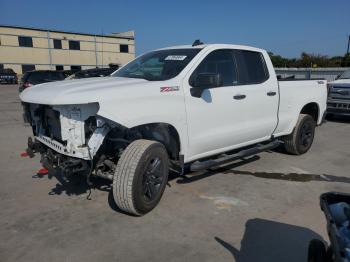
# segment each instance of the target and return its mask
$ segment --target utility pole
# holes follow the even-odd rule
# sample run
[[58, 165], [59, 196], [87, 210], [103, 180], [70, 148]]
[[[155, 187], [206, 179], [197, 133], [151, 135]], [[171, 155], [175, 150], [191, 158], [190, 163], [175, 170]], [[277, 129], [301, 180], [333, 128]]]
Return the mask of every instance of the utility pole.
[[347, 56], [349, 54], [350, 40], [350, 35], [349, 35], [347, 49], [347, 54], [346, 52]]

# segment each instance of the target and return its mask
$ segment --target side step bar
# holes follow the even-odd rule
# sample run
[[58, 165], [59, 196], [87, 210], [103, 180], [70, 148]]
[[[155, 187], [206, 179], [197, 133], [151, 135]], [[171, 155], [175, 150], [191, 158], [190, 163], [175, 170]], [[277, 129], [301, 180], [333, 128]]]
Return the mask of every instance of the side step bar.
[[274, 140], [267, 144], [259, 144], [254, 147], [246, 149], [243, 150], [237, 153], [229, 155], [226, 155], [220, 158], [207, 160], [205, 161], [197, 161], [191, 164], [190, 167], [191, 171], [197, 171], [210, 168], [224, 164], [235, 160], [239, 160], [239, 159], [257, 154], [262, 152], [265, 151], [273, 149], [277, 147], [282, 143], [278, 140]]

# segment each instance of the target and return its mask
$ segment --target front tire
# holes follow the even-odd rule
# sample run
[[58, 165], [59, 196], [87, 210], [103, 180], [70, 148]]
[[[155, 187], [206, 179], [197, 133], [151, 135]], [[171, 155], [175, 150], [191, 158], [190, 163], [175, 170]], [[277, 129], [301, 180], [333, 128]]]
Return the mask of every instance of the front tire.
[[304, 114], [300, 114], [296, 126], [291, 134], [283, 138], [285, 148], [288, 153], [296, 155], [300, 155], [306, 153], [310, 148], [313, 142], [315, 131], [316, 123], [314, 119], [310, 115]]
[[147, 140], [136, 140], [129, 145], [124, 151], [118, 162], [113, 179], [113, 196], [117, 206], [122, 210], [128, 213], [139, 216], [146, 214], [150, 211], [157, 205], [161, 198], [167, 183], [169, 170], [168, 155], [164, 146], [158, 142]]

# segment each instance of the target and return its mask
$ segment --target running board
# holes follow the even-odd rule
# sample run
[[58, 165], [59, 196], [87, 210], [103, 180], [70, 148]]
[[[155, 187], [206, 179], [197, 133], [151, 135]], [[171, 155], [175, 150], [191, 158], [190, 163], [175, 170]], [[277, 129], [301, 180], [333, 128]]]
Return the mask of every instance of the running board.
[[250, 156], [269, 150], [273, 149], [277, 147], [282, 143], [278, 140], [274, 140], [267, 144], [259, 144], [254, 147], [247, 149], [245, 149], [237, 153], [229, 155], [226, 155], [220, 158], [207, 160], [202, 162], [198, 161], [192, 163], [190, 167], [191, 171], [197, 171], [210, 168], [224, 164], [232, 161], [241, 159], [242, 158]]

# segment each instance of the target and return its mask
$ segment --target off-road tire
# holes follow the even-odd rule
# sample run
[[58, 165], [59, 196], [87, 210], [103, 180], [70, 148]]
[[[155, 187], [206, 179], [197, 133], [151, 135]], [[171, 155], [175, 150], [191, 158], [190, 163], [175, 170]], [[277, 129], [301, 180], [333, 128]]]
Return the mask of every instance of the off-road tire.
[[[167, 151], [161, 143], [153, 141], [140, 139], [133, 142], [126, 148], [119, 159], [113, 179], [113, 195], [116, 205], [122, 210], [130, 214], [138, 216], [144, 215], [153, 209], [157, 205], [161, 198], [167, 183], [169, 170], [169, 163]], [[143, 193], [144, 180], [146, 175], [147, 170], [153, 158], [160, 159], [162, 164], [160, 172], [157, 173], [163, 173], [163, 179], [158, 188], [159, 190], [153, 200], [147, 201], [146, 197]]]
[[[313, 142], [314, 137], [315, 133], [316, 122], [315, 121], [310, 115], [304, 114], [300, 114], [296, 125], [292, 133], [289, 135], [282, 138], [284, 142], [284, 146], [286, 151], [291, 154], [296, 155], [300, 155], [306, 153], [310, 148]], [[310, 141], [307, 145], [303, 145], [302, 140], [302, 131], [305, 126], [306, 124], [310, 129]]]

